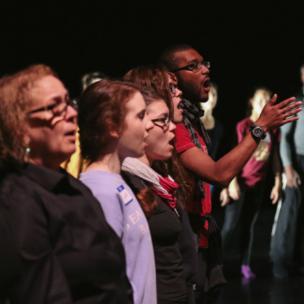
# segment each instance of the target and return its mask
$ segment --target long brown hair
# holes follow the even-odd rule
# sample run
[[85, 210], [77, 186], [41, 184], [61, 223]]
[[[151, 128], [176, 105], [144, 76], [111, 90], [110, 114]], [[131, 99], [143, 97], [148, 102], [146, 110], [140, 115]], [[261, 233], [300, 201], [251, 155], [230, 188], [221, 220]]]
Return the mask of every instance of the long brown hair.
[[[129, 70], [124, 76], [124, 80], [130, 81], [141, 87], [157, 94], [165, 101], [169, 109], [171, 118], [173, 116], [173, 104], [171, 94], [169, 87], [169, 77], [176, 79], [176, 77], [173, 73], [169, 72], [164, 68], [157, 66], [141, 66]], [[158, 173], [164, 176], [168, 175], [170, 173], [172, 176], [180, 186], [180, 190], [177, 192], [179, 197], [178, 201], [181, 205], [185, 205], [190, 200], [191, 200], [194, 194], [195, 184], [194, 178], [191, 174], [181, 163], [176, 153], [173, 153], [172, 158], [166, 162], [162, 161], [158, 161], [154, 162], [153, 167]]]

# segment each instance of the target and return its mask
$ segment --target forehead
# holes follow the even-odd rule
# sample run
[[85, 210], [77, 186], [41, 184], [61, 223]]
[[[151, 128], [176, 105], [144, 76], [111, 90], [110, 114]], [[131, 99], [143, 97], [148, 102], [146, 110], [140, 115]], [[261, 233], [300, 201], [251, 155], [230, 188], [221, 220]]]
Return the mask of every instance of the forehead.
[[146, 107], [146, 105], [143, 97], [141, 93], [137, 92], [127, 101], [126, 106], [126, 108], [128, 112], [136, 112], [144, 110]]
[[179, 51], [174, 54], [173, 61], [178, 65], [184, 65], [188, 63], [193, 61], [197, 61], [199, 62], [203, 61], [203, 56], [195, 50], [193, 49], [186, 49], [188, 50]]
[[35, 104], [43, 104], [49, 100], [53, 100], [54, 98], [61, 97], [65, 97], [67, 93], [67, 91], [63, 84], [59, 79], [55, 77], [50, 75], [51, 76], [47, 76], [43, 77], [35, 82], [31, 90], [31, 95]]
[[154, 101], [150, 103], [147, 107], [147, 114], [158, 115], [165, 114], [169, 113], [169, 110], [167, 105], [164, 100], [160, 99], [155, 101]]

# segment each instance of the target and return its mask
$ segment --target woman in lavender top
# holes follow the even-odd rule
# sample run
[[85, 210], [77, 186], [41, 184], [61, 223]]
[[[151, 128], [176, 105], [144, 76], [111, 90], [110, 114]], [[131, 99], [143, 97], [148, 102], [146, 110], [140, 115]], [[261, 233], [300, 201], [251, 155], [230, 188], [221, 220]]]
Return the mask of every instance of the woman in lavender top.
[[121, 162], [128, 156], [137, 157], [143, 155], [145, 146], [144, 140], [147, 135], [147, 130], [152, 127], [152, 123], [147, 119], [145, 102], [142, 95], [135, 86], [121, 82], [104, 80], [92, 85], [84, 92], [79, 104], [79, 123], [81, 148], [83, 157], [88, 163], [86, 171], [81, 174], [80, 178], [91, 190], [100, 203], [108, 222], [121, 239], [125, 249], [127, 264], [127, 273], [133, 289], [134, 304], [156, 304], [156, 284], [153, 248], [148, 224], [144, 214], [136, 198], [131, 190], [120, 175]]

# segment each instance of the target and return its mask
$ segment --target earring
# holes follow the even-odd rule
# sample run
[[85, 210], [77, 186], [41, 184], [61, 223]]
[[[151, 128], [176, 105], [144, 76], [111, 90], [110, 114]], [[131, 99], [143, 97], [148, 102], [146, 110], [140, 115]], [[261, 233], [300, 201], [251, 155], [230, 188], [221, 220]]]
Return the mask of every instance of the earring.
[[24, 161], [27, 162], [29, 161], [31, 151], [30, 147], [27, 146], [25, 149], [25, 152]]

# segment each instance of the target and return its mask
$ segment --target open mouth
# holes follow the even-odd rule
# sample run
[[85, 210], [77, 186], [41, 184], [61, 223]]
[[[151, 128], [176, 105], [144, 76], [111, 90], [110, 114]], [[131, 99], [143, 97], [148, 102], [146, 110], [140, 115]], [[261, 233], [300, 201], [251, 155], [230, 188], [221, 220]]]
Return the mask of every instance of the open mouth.
[[202, 82], [202, 86], [206, 89], [210, 89], [211, 82], [209, 78], [207, 78]]
[[178, 109], [183, 110], [184, 108], [183, 100], [182, 100], [178, 103], [177, 107]]
[[175, 140], [175, 136], [168, 142], [170, 146], [174, 147]]
[[76, 130], [72, 130], [72, 131], [67, 132], [66, 131], [65, 136], [76, 136]]

